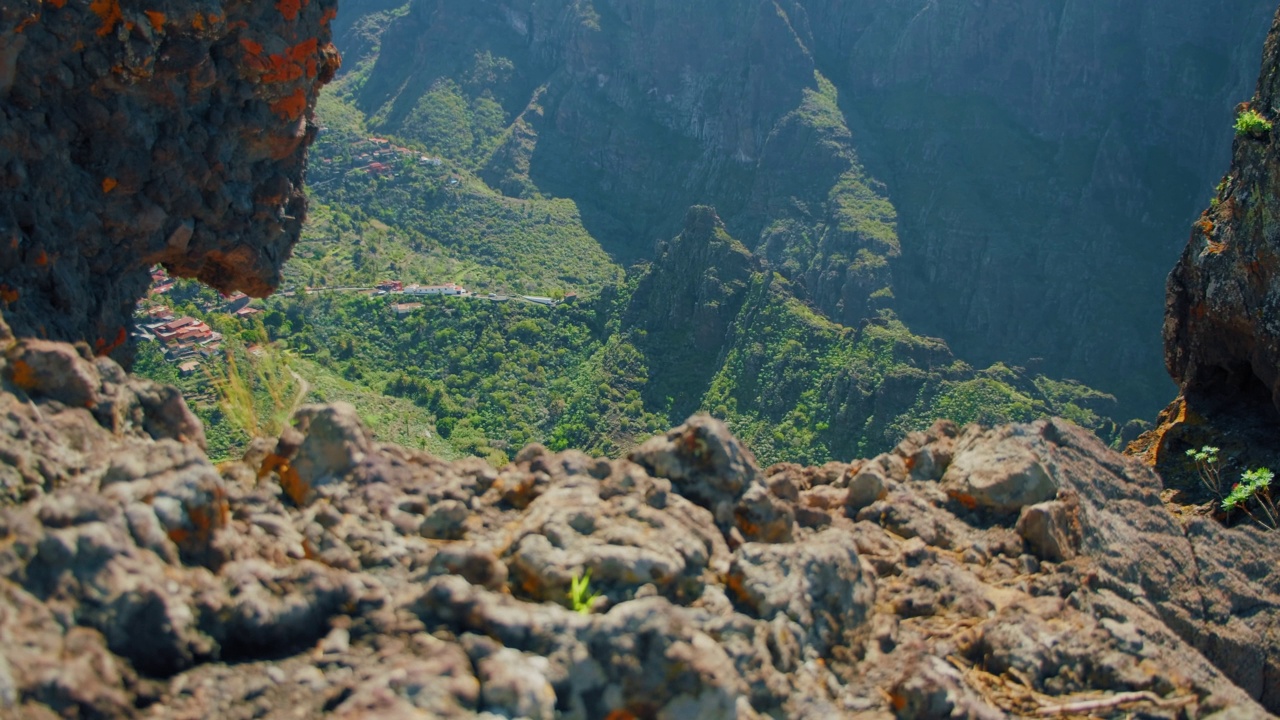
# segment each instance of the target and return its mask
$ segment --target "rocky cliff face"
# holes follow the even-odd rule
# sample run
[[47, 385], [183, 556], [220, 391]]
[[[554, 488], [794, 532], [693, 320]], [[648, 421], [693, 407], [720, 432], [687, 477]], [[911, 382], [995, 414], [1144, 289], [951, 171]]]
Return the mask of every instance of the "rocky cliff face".
[[905, 2], [890, 6], [814, 0], [805, 2], [819, 66], [841, 89], [867, 168], [887, 185], [898, 212], [903, 257], [894, 266], [899, 312], [916, 331], [945, 338], [959, 356], [980, 363], [1042, 359], [1036, 367], [1051, 374], [1075, 377], [1120, 396], [1127, 407], [1151, 412], [1166, 400], [1170, 387], [1158, 373], [1160, 290], [1186, 228], [1209, 196], [1229, 152], [1233, 105], [1248, 95], [1274, 2], [1135, 2], [1122, 7], [1103, 1], [1036, 3]]
[[180, 1], [158, 0], [143, 7], [114, 0], [40, 2], [21, 0], [0, 7], [0, 297], [19, 335], [88, 341], [97, 353], [113, 352], [125, 344], [134, 304], [146, 287], [149, 267], [161, 262], [176, 276], [195, 277], [221, 290], [266, 295], [279, 283], [279, 270], [299, 234], [306, 207], [302, 187], [306, 149], [315, 132], [311, 119], [316, 93], [340, 64], [327, 27], [335, 15], [335, 0]]
[[[1164, 332], [1167, 368], [1185, 394], [1217, 394], [1230, 397], [1263, 395], [1280, 413], [1280, 199], [1274, 189], [1280, 188], [1280, 146], [1274, 140], [1274, 132], [1260, 130], [1237, 132], [1231, 169], [1222, 180], [1209, 209], [1202, 215], [1178, 263], [1169, 277]], [[1265, 48], [1263, 68], [1254, 98], [1240, 107], [1240, 112], [1251, 110], [1268, 119], [1280, 117], [1280, 24], [1273, 26]]]
[[[1275, 446], [1276, 431], [1280, 431], [1280, 222], [1276, 190], [1280, 185], [1280, 154], [1272, 131], [1242, 127], [1235, 137], [1231, 167], [1218, 186], [1215, 198], [1197, 221], [1179, 261], [1168, 278], [1164, 332], [1166, 367], [1182, 392], [1160, 417], [1159, 426], [1131, 449], [1159, 469], [1173, 485], [1196, 493], [1198, 483], [1182, 452], [1189, 447], [1220, 446], [1231, 459], [1230, 474], [1260, 466], [1276, 467], [1280, 457]], [[1280, 19], [1267, 38], [1257, 90], [1252, 99], [1236, 108], [1238, 113], [1253, 111], [1268, 122], [1280, 116]]]
[[715, 210], [705, 205], [689, 209], [682, 232], [669, 242], [661, 243], [655, 251], [655, 260], [631, 296], [622, 319], [623, 327], [638, 330], [637, 346], [647, 354], [649, 367], [663, 368], [667, 378], [655, 378], [642, 390], [652, 407], [665, 407], [669, 402], [665, 396], [674, 382], [686, 392], [671, 391], [671, 413], [689, 414], [696, 410], [714, 372], [748, 292], [747, 287], [761, 268], [757, 259], [738, 241], [729, 236]]

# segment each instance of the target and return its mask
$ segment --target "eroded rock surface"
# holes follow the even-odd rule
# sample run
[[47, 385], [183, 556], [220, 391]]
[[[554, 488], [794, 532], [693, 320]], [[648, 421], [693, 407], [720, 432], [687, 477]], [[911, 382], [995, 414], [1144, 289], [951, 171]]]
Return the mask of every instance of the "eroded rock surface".
[[[1182, 525], [1163, 507], [1157, 476], [1064, 420], [988, 429], [940, 423], [878, 458], [811, 468], [780, 464], [764, 470], [722, 423], [700, 416], [614, 461], [529, 446], [501, 470], [474, 459], [452, 463], [375, 441], [347, 406], [309, 406], [278, 441], [256, 442], [243, 461], [210, 466], [189, 416], [142, 398], [165, 393], [72, 346], [21, 340], [0, 358], [0, 403], [10, 428], [0, 438], [0, 466], [9, 489], [0, 504], [0, 716], [455, 718], [668, 718], [999, 717], [1023, 715], [1081, 700], [1130, 699], [1113, 710], [1150, 717], [1263, 716], [1280, 708], [1280, 643], [1270, 631], [1278, 617], [1277, 538], [1202, 520]], [[590, 572], [590, 594], [574, 609], [569, 588]], [[50, 374], [22, 371], [18, 363], [63, 370]]]
[[0, 4], [0, 302], [19, 336], [87, 341], [98, 355], [123, 347], [134, 304], [148, 284], [147, 268], [161, 262], [175, 275], [198, 278], [226, 293], [237, 289], [261, 297], [277, 287], [281, 267], [301, 229], [306, 203], [302, 188], [306, 150], [316, 131], [311, 119], [316, 93], [339, 66], [328, 27], [336, 11], [336, 0], [155, 0], [144, 5], [116, 0], [70, 1], [17, 0]]
[[[1199, 482], [1194, 464], [1183, 454], [1189, 448], [1220, 447], [1226, 486], [1238, 481], [1240, 472], [1262, 466], [1280, 468], [1280, 449], [1274, 440], [1280, 431], [1280, 194], [1280, 150], [1275, 131], [1256, 130], [1236, 133], [1231, 168], [1222, 179], [1210, 206], [1196, 222], [1183, 254], [1168, 278], [1164, 329], [1165, 361], [1169, 374], [1179, 386], [1180, 396], [1161, 414], [1156, 428], [1139, 439], [1129, 450], [1154, 466], [1172, 487], [1183, 491], [1191, 501], [1217, 500], [1217, 496]], [[1237, 108], [1237, 113], [1254, 112], [1270, 123], [1280, 120], [1280, 16], [1276, 17], [1265, 45], [1255, 96]]]

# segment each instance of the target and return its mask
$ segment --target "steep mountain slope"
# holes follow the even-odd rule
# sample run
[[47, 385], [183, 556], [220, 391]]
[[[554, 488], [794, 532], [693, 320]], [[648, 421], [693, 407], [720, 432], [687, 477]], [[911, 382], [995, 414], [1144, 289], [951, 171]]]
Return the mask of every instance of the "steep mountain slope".
[[492, 3], [412, 3], [383, 30], [378, 59], [350, 82], [352, 100], [369, 115], [373, 130], [394, 132], [444, 155], [468, 160], [486, 182], [508, 194], [565, 196], [578, 202], [586, 228], [611, 252], [624, 259], [646, 254], [652, 242], [678, 232], [684, 208], [696, 204], [714, 205], [733, 235], [792, 275], [807, 275], [810, 287], [844, 321], [862, 319], [871, 293], [889, 287], [886, 259], [897, 252], [892, 209], [862, 172], [837, 103], [837, 90], [819, 75], [803, 40], [770, 3], [747, 6], [718, 19], [716, 41], [706, 42], [707, 8], [684, 5], [629, 9], [568, 2], [509, 6]]
[[[1127, 413], [1146, 414], [1167, 392], [1155, 368], [1158, 285], [1174, 251], [1165, 238], [1178, 235], [1211, 183], [1231, 105], [1243, 93], [1270, 8], [1263, 2], [1218, 2], [1184, 7], [1152, 2], [1121, 8], [1111, 3], [893, 3], [722, 0], [706, 3], [564, 0], [557, 2], [414, 2], [382, 16], [379, 53], [366, 40], [354, 46], [374, 55], [353, 96], [377, 129], [419, 136], [426, 145], [463, 154], [492, 186], [514, 196], [545, 193], [578, 201], [587, 229], [620, 259], [646, 254], [652, 241], [676, 233], [684, 206], [714, 204], [731, 234], [795, 283], [796, 290], [834, 321], [855, 326], [890, 299], [911, 327], [944, 338], [968, 358], [1040, 363], [1043, 371], [1075, 377], [1120, 396]], [[447, 117], [469, 132], [441, 135]]]
[[870, 11], [856, 2], [805, 1], [819, 66], [840, 87], [869, 168], [888, 185], [899, 212], [904, 254], [894, 268], [901, 314], [914, 329], [945, 338], [960, 355], [981, 363], [1042, 358], [1041, 371], [1074, 376], [1118, 395], [1126, 407], [1158, 408], [1169, 389], [1157, 372], [1160, 289], [1180, 238], [1208, 196], [1228, 155], [1233, 107], [1253, 85], [1257, 54], [1274, 8], [1267, 2], [1081, 2], [1015, 3], [906, 2]]
[[1115, 410], [1115, 398], [1073, 383], [1058, 382], [998, 364], [980, 372], [954, 357], [943, 341], [914, 334], [887, 309], [853, 328], [830, 321], [796, 298], [794, 285], [732, 238], [711, 207], [694, 207], [688, 212], [682, 233], [658, 248], [658, 256], [641, 276], [622, 313], [617, 335], [641, 353], [650, 378], [640, 391], [647, 407], [662, 411], [668, 420], [702, 409], [724, 419], [767, 461], [821, 462], [883, 451], [905, 432], [926, 428], [939, 416], [961, 423], [1027, 421], [1046, 415], [1066, 416], [1110, 439], [1120, 431], [1109, 417]]

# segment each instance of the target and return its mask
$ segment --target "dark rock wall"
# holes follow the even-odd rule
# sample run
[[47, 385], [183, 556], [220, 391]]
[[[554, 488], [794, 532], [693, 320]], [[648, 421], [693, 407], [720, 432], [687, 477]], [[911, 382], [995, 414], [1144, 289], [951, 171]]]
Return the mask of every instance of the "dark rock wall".
[[[1184, 451], [1208, 445], [1221, 448], [1223, 482], [1235, 483], [1241, 473], [1257, 467], [1280, 467], [1280, 449], [1274, 441], [1280, 431], [1280, 221], [1280, 203], [1276, 191], [1280, 184], [1280, 155], [1273, 131], [1238, 134], [1234, 141], [1232, 163], [1209, 206], [1196, 222], [1179, 261], [1168, 278], [1164, 330], [1165, 361], [1169, 374], [1179, 386], [1180, 394], [1159, 416], [1156, 427], [1128, 448], [1158, 470], [1168, 485], [1200, 497], [1208, 491]], [[1236, 111], [1253, 110], [1273, 123], [1280, 115], [1280, 15], [1266, 41], [1256, 94]]]
[[146, 3], [112, 0], [22, 0], [0, 4], [0, 286], [0, 299], [17, 335], [88, 341], [101, 354], [124, 346], [134, 303], [146, 288], [148, 267], [161, 262], [177, 276], [195, 277], [226, 293], [237, 289], [258, 297], [273, 291], [280, 279], [280, 269], [299, 233], [307, 205], [302, 188], [306, 150], [316, 131], [310, 121], [317, 91], [336, 71], [339, 61], [328, 27], [336, 12], [336, 0], [158, 0]]
[[[1280, 196], [1280, 151], [1274, 132], [1237, 135], [1233, 149], [1233, 162], [1210, 207], [1198, 221], [1178, 263], [1169, 277], [1164, 332], [1166, 365], [1184, 393], [1216, 393], [1228, 396], [1245, 394], [1266, 396], [1280, 412]], [[1257, 92], [1247, 106], [1272, 121], [1280, 117], [1280, 15], [1267, 40]]]
[[945, 338], [958, 355], [980, 365], [999, 360], [1020, 363], [1042, 357], [1041, 372], [1075, 377], [1121, 397], [1131, 412], [1150, 413], [1164, 402], [1171, 388], [1156, 370], [1159, 360], [1160, 288], [1187, 227], [1209, 196], [1230, 150], [1232, 107], [1250, 92], [1261, 42], [1276, 4], [1268, 1], [1164, 2], [974, 3], [913, 1], [870, 10], [855, 2], [806, 1], [819, 66], [839, 86], [868, 169], [886, 184], [899, 213], [902, 256], [893, 268], [900, 313], [916, 331]]

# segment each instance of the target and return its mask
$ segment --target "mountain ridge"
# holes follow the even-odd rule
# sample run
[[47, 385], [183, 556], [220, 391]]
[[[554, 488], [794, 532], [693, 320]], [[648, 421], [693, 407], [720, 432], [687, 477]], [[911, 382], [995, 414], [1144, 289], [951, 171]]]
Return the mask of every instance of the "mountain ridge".
[[[511, 116], [513, 130], [488, 162], [485, 177], [515, 194], [540, 190], [579, 201], [587, 228], [621, 258], [630, 258], [677, 232], [684, 207], [712, 204], [746, 247], [775, 263], [820, 310], [841, 324], [856, 325], [868, 314], [867, 297], [888, 287], [899, 297], [891, 302], [907, 325], [943, 339], [976, 362], [1039, 362], [1048, 374], [1076, 378], [1120, 397], [1124, 416], [1148, 415], [1163, 403], [1168, 388], [1157, 367], [1158, 289], [1174, 246], [1161, 238], [1177, 236], [1213, 182], [1211, 157], [1225, 156], [1225, 135], [1207, 128], [1230, 125], [1229, 107], [1244, 93], [1270, 9], [1260, 2], [1169, 10], [1152, 4], [1121, 14], [1095, 3], [1025, 8], [922, 3], [891, 9], [814, 2], [713, 4], [699, 9], [622, 1], [548, 5], [418, 3], [387, 27], [404, 38], [394, 52], [430, 66], [413, 70], [424, 78], [465, 76], [474, 57], [508, 58], [513, 66], [492, 92]], [[372, 64], [357, 104], [375, 116], [389, 87], [409, 69]], [[828, 139], [796, 138], [783, 119], [816, 97], [832, 100], [834, 125], [813, 114], [801, 126]], [[858, 217], [887, 219], [889, 246], [868, 225], [846, 234], [835, 214], [842, 203], [859, 208]], [[1021, 49], [1042, 36], [1058, 38], [1044, 57], [994, 51], [1006, 39]], [[768, 157], [805, 158], [807, 172], [792, 176], [771, 166]], [[716, 27], [704, 46], [678, 40], [694, 28]], [[1168, 98], [1213, 97], [1173, 112]], [[926, 88], [917, 81], [931, 68], [947, 82]], [[604, 24], [622, 39], [617, 49], [599, 41]], [[1066, 327], [1097, 328], [1087, 339]], [[1132, 291], [1136, 271], [1146, 292]], [[878, 38], [906, 37], [898, 47]], [[1088, 78], [1105, 76], [1100, 90]]]

